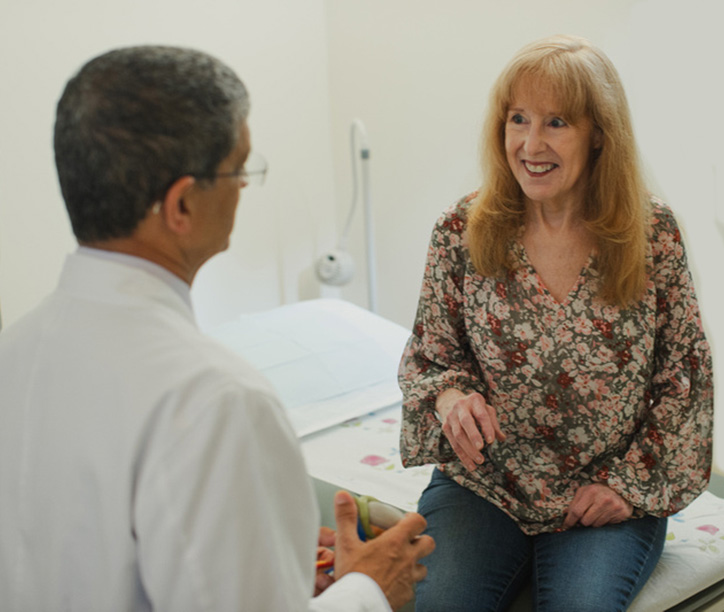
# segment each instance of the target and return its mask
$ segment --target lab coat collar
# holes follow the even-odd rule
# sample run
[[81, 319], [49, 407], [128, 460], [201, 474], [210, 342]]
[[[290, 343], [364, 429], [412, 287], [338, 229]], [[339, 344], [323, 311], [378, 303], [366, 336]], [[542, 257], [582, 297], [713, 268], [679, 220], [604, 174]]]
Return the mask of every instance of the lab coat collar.
[[77, 251], [67, 256], [61, 275], [58, 288], [62, 292], [66, 292], [89, 299], [132, 304], [146, 302], [152, 302], [173, 309], [196, 326], [190, 295], [190, 288], [186, 283], [160, 266], [142, 258], [85, 247], [79, 247]]

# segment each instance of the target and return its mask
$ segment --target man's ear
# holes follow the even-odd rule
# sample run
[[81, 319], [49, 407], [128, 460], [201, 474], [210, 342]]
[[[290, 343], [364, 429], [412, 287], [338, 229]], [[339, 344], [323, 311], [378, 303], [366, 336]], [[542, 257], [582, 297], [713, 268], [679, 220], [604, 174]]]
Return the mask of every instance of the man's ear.
[[184, 203], [184, 198], [195, 183], [195, 178], [191, 176], [183, 176], [175, 181], [167, 191], [165, 196], [162, 202], [156, 204], [160, 206], [158, 213], [162, 215], [167, 226], [175, 233], [181, 235], [185, 235], [189, 233], [191, 229], [191, 219], [189, 214], [189, 210]]

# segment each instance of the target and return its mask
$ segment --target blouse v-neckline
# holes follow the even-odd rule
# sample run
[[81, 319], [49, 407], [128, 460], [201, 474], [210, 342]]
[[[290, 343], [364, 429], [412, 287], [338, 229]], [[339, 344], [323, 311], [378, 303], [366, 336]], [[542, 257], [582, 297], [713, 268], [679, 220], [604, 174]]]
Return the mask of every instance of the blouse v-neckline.
[[551, 301], [554, 307], [559, 308], [568, 306], [572, 301], [585, 281], [593, 261], [594, 251], [591, 251], [588, 255], [574, 282], [561, 301], [556, 298], [545, 283], [528, 256], [527, 251], [522, 241], [522, 233], [513, 241], [518, 252], [518, 258], [535, 280], [537, 290]]

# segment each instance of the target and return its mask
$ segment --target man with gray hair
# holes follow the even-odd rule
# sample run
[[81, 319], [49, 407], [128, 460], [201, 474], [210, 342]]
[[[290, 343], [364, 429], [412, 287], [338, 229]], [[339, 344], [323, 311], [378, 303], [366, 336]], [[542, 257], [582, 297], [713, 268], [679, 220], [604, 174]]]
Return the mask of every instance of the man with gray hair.
[[112, 51], [90, 61], [68, 83], [58, 104], [54, 145], [60, 185], [79, 248], [66, 259], [58, 287], [38, 308], [0, 334], [0, 607], [3, 611], [254, 610], [385, 610], [403, 605], [426, 570], [418, 562], [434, 548], [421, 516], [413, 513], [375, 540], [362, 544], [356, 534], [356, 507], [349, 493], [336, 495], [335, 582], [316, 571], [319, 513], [296, 438], [269, 383], [247, 363], [201, 334], [195, 324], [188, 291], [197, 271], [211, 256], [227, 248], [250, 151], [247, 92], [235, 73], [213, 57], [193, 50], [167, 47], [134, 47]]

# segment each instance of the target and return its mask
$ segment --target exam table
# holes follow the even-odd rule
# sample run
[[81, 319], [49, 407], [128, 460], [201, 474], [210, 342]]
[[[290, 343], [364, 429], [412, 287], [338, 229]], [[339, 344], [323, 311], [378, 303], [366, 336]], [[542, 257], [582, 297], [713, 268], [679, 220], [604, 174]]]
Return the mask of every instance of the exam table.
[[[248, 359], [267, 375], [278, 391], [301, 442], [302, 450], [319, 498], [323, 524], [333, 526], [332, 497], [339, 488], [370, 496], [406, 511], [415, 511], [420, 495], [429, 481], [432, 465], [403, 469], [399, 456], [399, 431], [401, 416], [401, 397], [396, 380], [397, 364], [410, 331], [349, 303], [331, 299], [318, 299], [280, 307], [266, 312], [243, 316], [209, 332], [214, 337]], [[683, 511], [669, 518], [666, 546], [656, 570], [629, 610], [635, 612], [724, 612], [724, 477], [714, 476], [710, 488]], [[532, 609], [529, 591], [517, 599], [510, 612], [527, 612]]]

